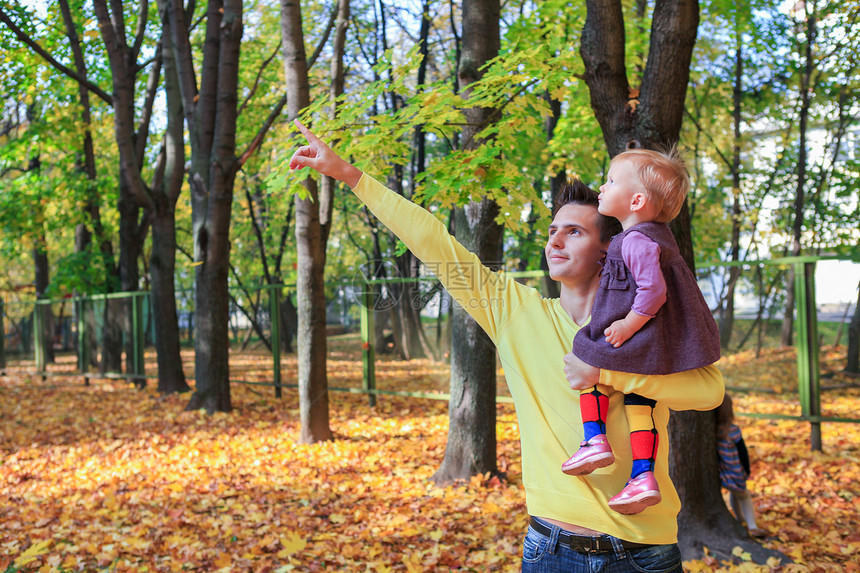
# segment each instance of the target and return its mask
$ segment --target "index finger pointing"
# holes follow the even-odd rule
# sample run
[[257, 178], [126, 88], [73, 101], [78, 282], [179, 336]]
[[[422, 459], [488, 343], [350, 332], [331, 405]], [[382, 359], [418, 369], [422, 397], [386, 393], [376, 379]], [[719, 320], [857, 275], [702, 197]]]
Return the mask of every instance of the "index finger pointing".
[[312, 133], [310, 129], [309, 129], [300, 122], [298, 118], [294, 119], [294, 123], [309, 142], [319, 141], [319, 139]]

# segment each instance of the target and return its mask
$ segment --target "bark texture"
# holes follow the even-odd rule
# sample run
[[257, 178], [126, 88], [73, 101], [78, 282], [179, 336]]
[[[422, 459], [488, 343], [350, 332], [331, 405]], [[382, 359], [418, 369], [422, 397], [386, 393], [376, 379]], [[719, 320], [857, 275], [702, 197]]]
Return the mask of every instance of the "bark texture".
[[[324, 184], [321, 189], [316, 180], [309, 176], [303, 181], [307, 194], [305, 198], [295, 196], [295, 214], [297, 249], [297, 341], [298, 375], [301, 428], [300, 441], [305, 444], [328, 440], [333, 437], [329, 424], [329, 405], [326, 368], [327, 344], [325, 333], [326, 315], [324, 283], [325, 249], [331, 218], [331, 192], [334, 185]], [[305, 51], [300, 2], [296, 0], [281, 0], [281, 23], [282, 45], [287, 91], [288, 116], [295, 119], [310, 102], [307, 55]]]
[[[462, 308], [456, 307], [453, 314], [449, 416], [449, 431], [444, 459], [433, 478], [438, 483], [446, 483], [484, 473], [496, 473], [496, 349], [486, 334]], [[498, 0], [464, 0], [463, 5], [463, 46], [459, 63], [459, 82], [468, 98], [469, 86], [482, 76], [481, 67], [498, 54], [500, 47], [500, 4]], [[493, 266], [501, 263], [503, 228], [495, 222], [499, 209], [495, 202], [485, 199], [470, 203], [455, 213], [455, 230], [458, 240], [486, 264]], [[494, 110], [474, 108], [466, 111], [467, 125], [462, 134], [463, 146], [472, 147], [479, 144], [476, 135], [489, 120]]]
[[[147, 186], [142, 175], [153, 105], [161, 74], [165, 41], [169, 42], [170, 23], [164, 20], [163, 37], [149, 70], [149, 77], [140, 110], [135, 92], [138, 71], [143, 68], [137, 61], [146, 27], [149, 2], [141, 2], [135, 36], [129, 44], [122, 4], [112, 2], [109, 6], [105, 0], [94, 0], [94, 8], [110, 63], [113, 89], [114, 126], [120, 161], [120, 285], [123, 292], [136, 291], [139, 287], [138, 261], [145, 236], [150, 224], [154, 233], [151, 261], [151, 297], [158, 364], [158, 389], [162, 394], [189, 390], [182, 370], [174, 284], [176, 240], [174, 207], [181, 188], [184, 151], [181, 118], [181, 108], [172, 53], [167, 53], [173, 69], [167, 71], [164, 84], [168, 107], [168, 122], [165, 145], [160, 155], [153, 186]], [[128, 317], [131, 313], [128, 301], [107, 304], [110, 315], [121, 314], [123, 323], [114, 315], [109, 320], [113, 329], [129, 331]], [[130, 362], [134, 354], [129, 346], [127, 357]], [[180, 168], [176, 168], [177, 154]]]
[[855, 309], [848, 328], [848, 344], [846, 356], [846, 364], [845, 371], [852, 374], [860, 375], [860, 284], [858, 284], [858, 298], [855, 304]]
[[229, 234], [235, 176], [240, 166], [236, 153], [237, 90], [240, 46], [243, 29], [243, 9], [241, 0], [212, 0], [208, 3], [199, 88], [189, 34], [190, 24], [180, 0], [165, 0], [163, 8], [170, 25], [170, 33], [186, 124], [190, 138], [191, 156], [189, 177], [192, 199], [192, 230], [194, 241], [195, 277], [195, 391], [185, 409], [204, 409], [209, 413], [231, 410], [229, 375], [229, 301], [228, 284], [230, 241]]
[[[610, 157], [624, 150], [629, 141], [634, 140], [649, 148], [676, 144], [679, 138], [692, 52], [695, 43], [699, 14], [697, 0], [670, 0], [656, 3], [653, 14], [649, 52], [637, 98], [634, 86], [629, 85], [625, 58], [624, 18], [621, 1], [587, 0], [587, 18], [582, 34], [581, 53], [585, 66], [585, 80], [590, 90], [592, 107], [601, 126]], [[681, 497], [682, 507], [679, 517], [679, 544], [685, 559], [699, 556], [704, 546], [720, 557], [731, 559], [732, 548], [740, 544], [759, 559], [771, 553], [753, 541], [731, 516], [722, 498], [715, 449], [715, 443], [714, 414], [707, 412], [674, 412], [670, 424], [670, 473]], [[686, 204], [671, 226], [685, 260], [693, 269], [693, 257], [689, 212]]]
[[[806, 190], [808, 175], [808, 134], [814, 86], [815, 62], [815, 45], [817, 41], [817, 2], [811, 2], [811, 13], [806, 13], [805, 30], [805, 37], [799, 45], [799, 56], [803, 64], [800, 74], [799, 94], [800, 98], [798, 136], [798, 148], [796, 182], [796, 191], [793, 209], [791, 256], [799, 256], [802, 252], [802, 238], [804, 227], [804, 211], [806, 199]], [[784, 346], [791, 346], [793, 337], [795, 301], [796, 294], [794, 289], [795, 281], [793, 265], [787, 276], [786, 289], [787, 293], [783, 320], [779, 342]], [[808, 3], [802, 3], [802, 10], [806, 11], [810, 9]]]
[[184, 374], [180, 350], [180, 340], [174, 278], [175, 274], [176, 250], [175, 206], [180, 194], [184, 177], [185, 151], [182, 103], [173, 51], [171, 47], [169, 19], [162, 18], [163, 26], [161, 46], [164, 74], [164, 89], [167, 108], [167, 127], [151, 191], [152, 202], [149, 211], [152, 224], [152, 252], [150, 258], [151, 292], [151, 305], [156, 334], [155, 340], [158, 368], [158, 391], [163, 394], [190, 391]]

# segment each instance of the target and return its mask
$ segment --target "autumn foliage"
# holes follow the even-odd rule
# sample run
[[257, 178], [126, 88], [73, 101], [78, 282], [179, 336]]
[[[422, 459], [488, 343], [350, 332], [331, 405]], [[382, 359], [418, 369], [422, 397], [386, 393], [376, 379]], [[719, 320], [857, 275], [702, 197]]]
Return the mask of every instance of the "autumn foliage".
[[[527, 523], [515, 413], [511, 404], [499, 404], [498, 462], [507, 479], [481, 475], [455, 487], [435, 488], [428, 480], [442, 461], [446, 440], [447, 406], [445, 401], [382, 395], [373, 409], [362, 395], [332, 391], [332, 426], [336, 441], [300, 446], [296, 391], [275, 400], [270, 388], [233, 385], [234, 413], [208, 416], [200, 412], [182, 412], [187, 396], [160, 397], [152, 390], [140, 391], [122, 382], [97, 381], [87, 388], [75, 379], [38, 380], [16, 375], [0, 378], [0, 571], [380, 571], [519, 571], [520, 542]], [[763, 543], [788, 555], [795, 563], [754, 564], [739, 550], [734, 564], [721, 563], [709, 556], [685, 564], [687, 571], [860, 571], [860, 464], [860, 427], [852, 424], [824, 424], [825, 453], [809, 452], [809, 424], [742, 417], [740, 422], [754, 462], [751, 483], [762, 527], [771, 534]], [[445, 367], [417, 359], [381, 373], [381, 387], [444, 391]], [[737, 412], [785, 412], [788, 399], [777, 393], [735, 396]], [[856, 417], [860, 398], [857, 388], [825, 392], [825, 415]], [[333, 362], [355, 386], [360, 378], [360, 365], [348, 360]]]

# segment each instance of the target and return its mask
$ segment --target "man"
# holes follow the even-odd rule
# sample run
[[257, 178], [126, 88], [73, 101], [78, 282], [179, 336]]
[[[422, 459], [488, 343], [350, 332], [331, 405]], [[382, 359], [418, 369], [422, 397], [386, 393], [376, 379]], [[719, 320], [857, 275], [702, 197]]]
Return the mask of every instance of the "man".
[[496, 345], [516, 407], [521, 437], [523, 477], [530, 522], [523, 549], [523, 571], [609, 572], [642, 571], [682, 572], [677, 540], [677, 516], [681, 504], [668, 475], [668, 448], [660, 448], [654, 474], [664, 494], [663, 501], [636, 515], [623, 515], [608, 508], [607, 500], [624, 486], [632, 461], [622, 396], [634, 392], [659, 402], [653, 413], [656, 429], [665, 434], [670, 408], [709, 410], [720, 405], [724, 392], [723, 379], [714, 366], [667, 376], [646, 376], [601, 370], [599, 383], [611, 387], [608, 415], [616, 422], [608, 429], [610, 442], [618, 445], [615, 464], [585, 477], [566, 476], [559, 468], [583, 439], [578, 394], [569, 388], [562, 365], [577, 360], [570, 352], [574, 335], [588, 321], [600, 277], [600, 259], [612, 235], [612, 223], [597, 212], [597, 194], [580, 184], [569, 186], [550, 226], [546, 250], [550, 276], [561, 284], [560, 299], [543, 299], [538, 291], [492, 271], [454, 239], [432, 214], [393, 192], [341, 159], [302, 124], [295, 122], [309, 142], [296, 151], [290, 161], [291, 170], [307, 166], [348, 184], [367, 207], [435, 273], [455, 300], [475, 319]]

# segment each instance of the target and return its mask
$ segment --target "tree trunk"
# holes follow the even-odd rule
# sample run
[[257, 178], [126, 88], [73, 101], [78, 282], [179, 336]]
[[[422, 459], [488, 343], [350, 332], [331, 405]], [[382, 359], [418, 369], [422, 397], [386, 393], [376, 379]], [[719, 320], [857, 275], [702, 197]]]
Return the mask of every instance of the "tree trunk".
[[[458, 307], [454, 311], [452, 340], [448, 438], [444, 458], [433, 479], [442, 484], [480, 474], [497, 472], [496, 455], [496, 349], [486, 334], [464, 310]], [[459, 64], [460, 85], [465, 87], [465, 97], [468, 97], [469, 85], [482, 77], [481, 67], [498, 54], [500, 47], [500, 0], [463, 0], [463, 47]], [[484, 263], [493, 266], [501, 263], [503, 228], [494, 221], [500, 210], [495, 202], [486, 199], [472, 203], [456, 211], [455, 227], [458, 240]], [[486, 108], [473, 108], [465, 111], [467, 126], [463, 131], [463, 140], [468, 148], [480, 145], [475, 136], [494, 111]]]
[[[742, 34], [738, 32], [736, 45], [735, 64], [735, 73], [733, 91], [733, 111], [734, 139], [732, 169], [732, 225], [730, 249], [730, 260], [736, 263], [740, 260], [740, 232], [742, 215], [740, 202], [741, 188], [741, 148], [740, 144], [741, 132], [742, 76], [743, 70], [742, 47], [743, 49]], [[719, 327], [721, 348], [728, 349], [731, 342], [735, 316], [735, 290], [742, 271], [741, 266], [730, 266], [725, 303], [722, 311]]]
[[[562, 115], [562, 108], [561, 101], [552, 98], [549, 93], [546, 93], [544, 98], [548, 103], [552, 113], [545, 118], [545, 128], [548, 142], [552, 141], [554, 137], [556, 127]], [[544, 295], [548, 298], [560, 298], [560, 287], [558, 282], [550, 278], [548, 272], [549, 270], [545, 252], [542, 248], [540, 256], [540, 267], [546, 274], [543, 280], [544, 284]], [[550, 183], [550, 209], [554, 210], [556, 201], [562, 185], [566, 179], [566, 173], [562, 169], [551, 178]]]
[[[121, 7], [113, 5], [109, 8], [105, 0], [94, 0], [93, 5], [110, 64], [113, 92], [111, 97], [114, 115], [114, 129], [119, 152], [119, 195], [118, 200], [120, 244], [119, 265], [120, 291], [133, 293], [139, 289], [139, 274], [138, 265], [143, 241], [142, 232], [148, 228], [145, 219], [141, 220], [139, 203], [147, 206], [151, 200], [146, 194], [140, 175], [140, 167], [147, 137], [148, 123], [138, 132], [135, 128], [135, 84], [137, 72], [136, 53], [126, 42], [125, 22]], [[106, 305], [105, 323], [106, 333], [104, 345], [102, 371], [121, 372], [121, 342], [122, 332], [130, 332], [131, 300], [109, 300]], [[131, 371], [134, 357], [132, 336], [126, 336], [126, 350], [127, 370]], [[152, 65], [160, 70], [160, 58]]]
[[192, 157], [189, 177], [192, 199], [192, 230], [194, 241], [195, 277], [195, 391], [186, 407], [187, 410], [203, 408], [209, 413], [231, 411], [229, 371], [229, 303], [228, 282], [230, 241], [229, 235], [234, 183], [240, 163], [236, 155], [236, 124], [238, 105], [238, 76], [240, 47], [243, 29], [242, 0], [210, 0], [207, 6], [206, 27], [202, 59], [199, 71], [200, 85], [198, 89], [188, 22], [181, 1], [165, 0], [163, 7], [169, 22], [183, 108], [190, 139]]
[[175, 206], [181, 191], [184, 174], [185, 155], [184, 140], [183, 111], [175, 61], [171, 47], [170, 20], [162, 17], [163, 27], [161, 44], [164, 72], [164, 89], [167, 106], [167, 128], [152, 187], [152, 200], [148, 215], [152, 223], [152, 250], [150, 260], [151, 288], [151, 299], [158, 369], [158, 391], [163, 394], [190, 391], [183, 370], [174, 278], [175, 274], [176, 245]]
[[848, 328], [848, 343], [846, 357], [846, 363], [845, 372], [853, 374], [860, 374], [860, 284], [858, 284], [858, 296], [853, 315]]
[[[809, 118], [812, 102], [812, 92], [813, 86], [812, 77], [815, 70], [814, 56], [813, 52], [817, 33], [817, 22], [816, 3], [812, 2], [812, 14], [806, 14], [806, 34], [805, 43], [800, 46], [804, 63], [800, 76], [799, 90], [801, 101], [799, 113], [799, 131], [796, 190], [794, 205], [794, 219], [792, 225], [792, 237], [791, 256], [799, 256], [802, 252], [802, 236], [804, 224], [805, 192], [807, 180], [807, 162], [808, 154], [807, 143]], [[780, 339], [781, 346], [791, 346], [792, 342], [794, 311], [796, 294], [794, 288], [794, 273], [792, 268], [788, 275], [786, 304]], [[808, 4], [804, 3], [803, 10], [807, 10]]]
[[298, 325], [298, 317], [297, 310], [292, 301], [291, 296], [288, 294], [282, 297], [280, 307], [281, 332], [282, 350], [286, 353], [292, 353], [294, 350], [292, 343], [297, 333]]
[[155, 343], [158, 367], [158, 391], [163, 394], [188, 391], [190, 389], [186, 381], [182, 365], [177, 312], [175, 297], [174, 276], [176, 247], [175, 236], [175, 223], [173, 209], [165, 205], [160, 208], [170, 212], [153, 220], [153, 234], [152, 251], [150, 259], [151, 287], [151, 300], [153, 320], [155, 327]]
[[[240, 46], [243, 28], [242, 0], [227, 0], [210, 2], [207, 29], [207, 41], [217, 42], [217, 60], [208, 69], [205, 60], [201, 83], [206, 88], [212, 82], [212, 92], [205, 92], [209, 97], [216, 98], [212, 114], [198, 119], [204, 145], [201, 152], [208, 147], [207, 157], [199, 156], [197, 164], [206, 169], [191, 174], [194, 178], [193, 191], [197, 198], [194, 212], [196, 261], [203, 264], [196, 266], [196, 319], [197, 331], [195, 351], [196, 390], [187, 409], [204, 408], [209, 413], [231, 410], [229, 374], [229, 302], [228, 283], [230, 243], [229, 236], [233, 190], [238, 163], [235, 155], [236, 147], [237, 92]], [[207, 72], [217, 74], [216, 78], [206, 77]]]
[[[49, 274], [49, 263], [47, 251], [47, 242], [44, 232], [44, 228], [40, 226], [38, 231], [39, 235], [34, 239], [33, 258], [35, 279], [34, 283], [37, 300], [42, 300], [46, 298], [46, 291], [50, 283]], [[53, 330], [52, 326], [53, 318], [50, 304], [37, 304], [33, 311], [39, 315], [40, 332], [34, 332], [34, 338], [39, 337], [43, 351], [41, 358], [42, 362], [36, 365], [37, 370], [44, 371], [47, 364], [54, 362], [52, 335]]]
[[[329, 424], [329, 407], [326, 366], [327, 344], [325, 333], [326, 315], [324, 288], [325, 245], [320, 209], [323, 204], [331, 206], [330, 198], [321, 198], [316, 180], [309, 176], [303, 182], [307, 192], [306, 198], [295, 197], [297, 253], [297, 302], [298, 324], [297, 338], [298, 378], [302, 444], [329, 440], [333, 437]], [[281, 29], [287, 92], [288, 117], [295, 118], [310, 104], [308, 69], [302, 27], [300, 0], [281, 0]], [[327, 223], [330, 215], [325, 217]]]
[[6, 362], [5, 351], [5, 343], [6, 333], [4, 321], [5, 321], [5, 311], [3, 299], [0, 297], [0, 375], [5, 375]]
[[[99, 242], [106, 273], [104, 283], [107, 284], [115, 274], [112, 243], [104, 237], [96, 189], [97, 183], [97, 175], [94, 146], [91, 128], [91, 110], [89, 89], [82, 82], [78, 82], [78, 90], [81, 107], [81, 118], [84, 129], [82, 152], [75, 165], [85, 174], [88, 183], [83, 211], [89, 216], [92, 231], [85, 222], [78, 225], [75, 234], [75, 249], [77, 253], [84, 253], [88, 250], [94, 233]], [[59, 3], [71, 49], [76, 71], [85, 80], [88, 74], [79, 35], [67, 0], [60, 0]], [[95, 337], [97, 333], [93, 330], [90, 335]]]
[[[88, 185], [84, 209], [92, 226], [92, 231], [83, 223], [77, 226], [75, 243], [77, 252], [82, 253], [87, 251], [94, 234], [98, 243], [105, 274], [102, 286], [106, 292], [113, 292], [118, 273], [111, 240], [107, 237], [102, 224], [97, 194], [97, 175], [93, 140], [90, 128], [91, 120], [90, 93], [84, 82], [78, 82], [79, 98], [82, 109], [82, 121], [84, 125], [83, 152], [83, 160], [80, 165], [87, 177]], [[96, 328], [95, 315], [92, 303], [84, 305], [84, 319], [88, 325], [88, 339], [90, 364], [79, 364], [79, 369], [83, 372], [89, 371], [90, 366], [99, 365], [102, 373], [120, 371], [121, 367], [120, 343], [118, 339], [121, 335], [113, 326], [112, 315], [108, 311], [108, 305], [106, 300], [102, 332], [103, 338], [102, 360], [98, 361], [98, 356], [94, 351], [98, 344], [98, 332]], [[77, 73], [83, 78], [87, 79], [87, 71], [79, 36], [67, 0], [60, 0], [59, 4], [70, 43]]]
[[[588, 0], [586, 20], [582, 35], [581, 53], [585, 66], [585, 76], [596, 117], [601, 126], [610, 156], [614, 156], [624, 150], [628, 141], [637, 140], [646, 147], [676, 143], [679, 138], [691, 58], [696, 36], [699, 9], [697, 0], [675, 0], [657, 3], [653, 14], [649, 54], [642, 81], [638, 107], [628, 105], [630, 87], [627, 81], [623, 11], [621, 1]], [[691, 448], [689, 444], [715, 444], [714, 413], [704, 412], [674, 412], [670, 425], [670, 474], [681, 498], [682, 508], [679, 517], [679, 545], [686, 560], [698, 556], [705, 545], [714, 553], [728, 557], [736, 544], [760, 553], [764, 550], [737, 527], [722, 498], [714, 447]], [[693, 258], [689, 211], [686, 204], [671, 225], [686, 263], [693, 269]]]

